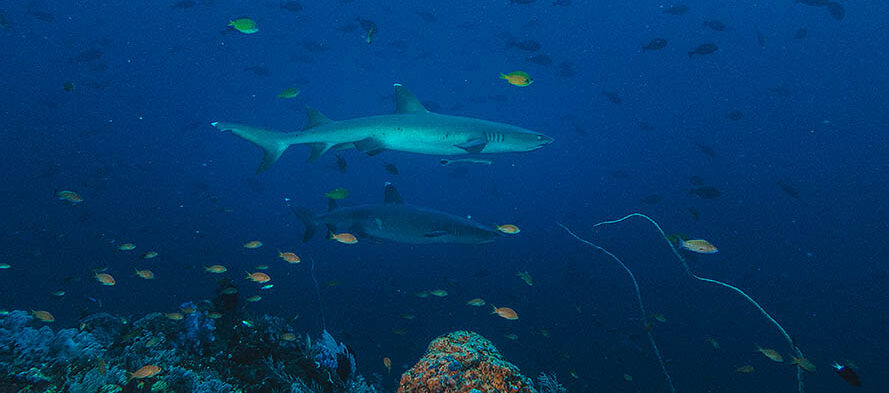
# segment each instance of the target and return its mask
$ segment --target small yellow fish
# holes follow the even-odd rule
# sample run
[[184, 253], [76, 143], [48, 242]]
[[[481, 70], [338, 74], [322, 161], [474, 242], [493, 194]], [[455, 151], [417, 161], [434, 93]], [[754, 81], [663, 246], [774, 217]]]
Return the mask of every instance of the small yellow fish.
[[253, 34], [259, 31], [256, 24], [252, 19], [248, 18], [240, 18], [229, 22], [228, 26], [232, 27], [236, 30], [245, 34]]
[[55, 195], [57, 199], [66, 201], [72, 204], [77, 204], [83, 202], [84, 200], [82, 196], [75, 192], [66, 190], [56, 191]]
[[331, 240], [335, 240], [340, 243], [347, 244], [352, 245], [350, 244], [355, 244], [359, 241], [353, 234], [347, 233], [340, 233], [338, 234], [331, 234], [330, 237]]
[[293, 98], [299, 95], [300, 94], [300, 90], [296, 88], [288, 88], [286, 89], [285, 89], [280, 93], [276, 96], [277, 98], [288, 99]]
[[243, 245], [244, 248], [252, 249], [256, 249], [262, 246], [264, 244], [260, 241], [254, 240], [255, 241], [250, 241], [244, 244]]
[[263, 298], [259, 295], [254, 295], [244, 299], [248, 302], [258, 302]]
[[475, 298], [470, 300], [465, 304], [472, 306], [483, 306], [487, 303], [484, 299], [480, 298]]
[[224, 295], [233, 295], [239, 292], [238, 291], [235, 287], [226, 287], [228, 288], [223, 289], [220, 293]]
[[344, 199], [348, 196], [349, 192], [344, 188], [336, 188], [324, 194], [327, 198], [336, 200], [340, 200]]
[[737, 367], [734, 372], [741, 373], [752, 373], [756, 370], [755, 369], [752, 365], [745, 365], [743, 366]]
[[387, 373], [391, 373], [391, 369], [392, 365], [391, 359], [388, 357], [384, 357], [383, 359], [383, 363], [387, 370]]
[[227, 268], [221, 265], [214, 265], [203, 268], [205, 271], [211, 273], [219, 274], [223, 273], [227, 271]]
[[720, 345], [717, 340], [716, 340], [713, 338], [707, 338], [707, 342], [710, 343], [713, 348], [717, 350], [720, 349]]
[[135, 270], [135, 275], [141, 278], [146, 279], [154, 279], [155, 277], [154, 273], [150, 270]]
[[501, 317], [508, 320], [515, 320], [519, 319], [516, 311], [511, 308], [507, 307], [500, 307], [492, 306], [494, 311], [490, 314], [496, 314]]
[[500, 78], [508, 81], [512, 85], [520, 87], [526, 87], [533, 83], [533, 80], [530, 75], [522, 71], [515, 71], [507, 74], [500, 73]]
[[41, 310], [36, 310], [38, 311], [32, 311], [31, 314], [33, 317], [43, 322], [48, 322], [46, 323], [54, 322], [55, 318], [50, 312]]
[[142, 256], [143, 259], [152, 259], [158, 256], [158, 252], [154, 251], [149, 251], [145, 253]]
[[800, 358], [796, 357], [792, 357], [791, 365], [796, 365], [806, 371], [811, 372], [816, 372], [816, 367], [811, 361], [804, 357]]
[[125, 243], [118, 246], [117, 249], [121, 251], [130, 251], [135, 249], [137, 247], [132, 243]]
[[281, 333], [280, 336], [281, 340], [289, 342], [297, 341], [297, 337], [294, 333], [286, 332], [285, 333]]
[[507, 234], [517, 234], [521, 232], [520, 228], [514, 225], [510, 224], [505, 224], [507, 225], [498, 225], [497, 228], [500, 232]]
[[679, 247], [683, 249], [697, 253], [704, 254], [714, 254], [718, 252], [718, 249], [712, 244], [705, 240], [701, 239], [685, 240], [679, 239]]
[[164, 315], [167, 319], [176, 321], [184, 319], [184, 315], [182, 313], [174, 312], [172, 313], [165, 313]]
[[518, 277], [522, 280], [529, 286], [533, 286], [534, 282], [532, 276], [527, 272], [517, 272], [516, 275]]
[[757, 351], [761, 353], [771, 360], [777, 362], [782, 362], [784, 361], [782, 356], [780, 353], [773, 349], [768, 348], [764, 348], [757, 346]]
[[294, 253], [292, 252], [280, 252], [279, 250], [279, 254], [278, 256], [285, 261], [292, 264], [297, 264], [301, 262], [301, 258]]
[[445, 290], [441, 289], [438, 289], [428, 292], [432, 295], [438, 297], [444, 297], [448, 295], [448, 292]]
[[649, 316], [649, 318], [661, 323], [665, 323], [667, 320], [663, 314], [657, 313], [650, 313]]
[[513, 341], [518, 340], [519, 336], [517, 334], [511, 333], [509, 334], [504, 334], [504, 337], [508, 339], [513, 340]]
[[211, 312], [207, 314], [208, 317], [212, 319], [220, 319], [222, 316], [222, 314], [218, 312]]
[[416, 293], [415, 295], [420, 298], [427, 298], [430, 296], [430, 292], [428, 290], [426, 291], [421, 291]]

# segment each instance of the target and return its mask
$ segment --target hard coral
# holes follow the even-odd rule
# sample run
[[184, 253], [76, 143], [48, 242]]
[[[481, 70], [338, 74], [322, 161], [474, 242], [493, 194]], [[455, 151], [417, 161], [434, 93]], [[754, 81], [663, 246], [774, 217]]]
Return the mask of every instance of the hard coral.
[[501, 354], [491, 342], [476, 333], [465, 331], [457, 331], [437, 338], [430, 344], [423, 358], [415, 365], [402, 375], [397, 393], [537, 393], [531, 380], [520, 373], [517, 367], [503, 359]]

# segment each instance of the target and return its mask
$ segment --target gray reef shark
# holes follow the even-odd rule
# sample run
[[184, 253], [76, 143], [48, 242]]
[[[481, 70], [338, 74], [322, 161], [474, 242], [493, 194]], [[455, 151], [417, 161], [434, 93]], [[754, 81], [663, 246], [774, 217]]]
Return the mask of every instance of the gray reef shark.
[[347, 207], [338, 207], [334, 200], [330, 199], [329, 211], [325, 214], [315, 215], [307, 209], [291, 206], [291, 210], [306, 227], [303, 239], [304, 243], [312, 238], [321, 224], [327, 227], [328, 235], [342, 231], [348, 231], [360, 240], [368, 240], [374, 242], [387, 241], [412, 244], [439, 244], [443, 243], [462, 244], [484, 244], [504, 236], [495, 226], [486, 226], [459, 216], [426, 208], [413, 206], [404, 203], [402, 198], [391, 183], [385, 183], [384, 203], [362, 205]]
[[396, 109], [394, 114], [370, 116], [334, 122], [313, 108], [307, 108], [307, 121], [302, 132], [286, 133], [225, 122], [211, 122], [213, 126], [222, 131], [230, 131], [264, 149], [264, 157], [256, 173], [269, 169], [289, 146], [297, 144], [308, 144], [312, 147], [309, 161], [313, 161], [332, 148], [337, 150], [353, 148], [372, 156], [387, 150], [439, 155], [460, 155], [465, 154], [521, 152], [536, 150], [554, 141], [551, 137], [519, 127], [501, 123], [465, 117], [444, 115], [429, 112], [413, 94], [400, 84], [395, 84]]

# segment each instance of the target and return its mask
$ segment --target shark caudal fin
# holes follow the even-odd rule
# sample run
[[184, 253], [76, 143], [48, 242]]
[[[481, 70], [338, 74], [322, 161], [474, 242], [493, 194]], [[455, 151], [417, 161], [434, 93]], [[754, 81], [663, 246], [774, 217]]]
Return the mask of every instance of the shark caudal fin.
[[234, 134], [249, 141], [262, 148], [264, 152], [263, 159], [255, 173], [260, 173], [271, 168], [274, 163], [279, 159], [282, 154], [293, 142], [291, 142], [295, 134], [286, 133], [237, 124], [220, 122], [212, 122], [211, 125], [222, 131], [230, 131]]
[[290, 206], [290, 209], [294, 214], [305, 226], [305, 230], [303, 238], [303, 242], [307, 242], [312, 239], [317, 231], [317, 225], [315, 222], [315, 217], [313, 213], [309, 210], [301, 207]]

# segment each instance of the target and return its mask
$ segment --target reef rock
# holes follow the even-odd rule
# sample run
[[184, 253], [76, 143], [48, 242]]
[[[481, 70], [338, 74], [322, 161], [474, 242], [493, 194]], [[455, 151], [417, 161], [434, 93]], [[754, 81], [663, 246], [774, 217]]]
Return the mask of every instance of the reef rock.
[[537, 393], [531, 380], [523, 375], [516, 366], [504, 360], [501, 354], [491, 342], [476, 333], [465, 331], [456, 331], [437, 338], [431, 342], [423, 358], [409, 370], [402, 375], [397, 393]]

